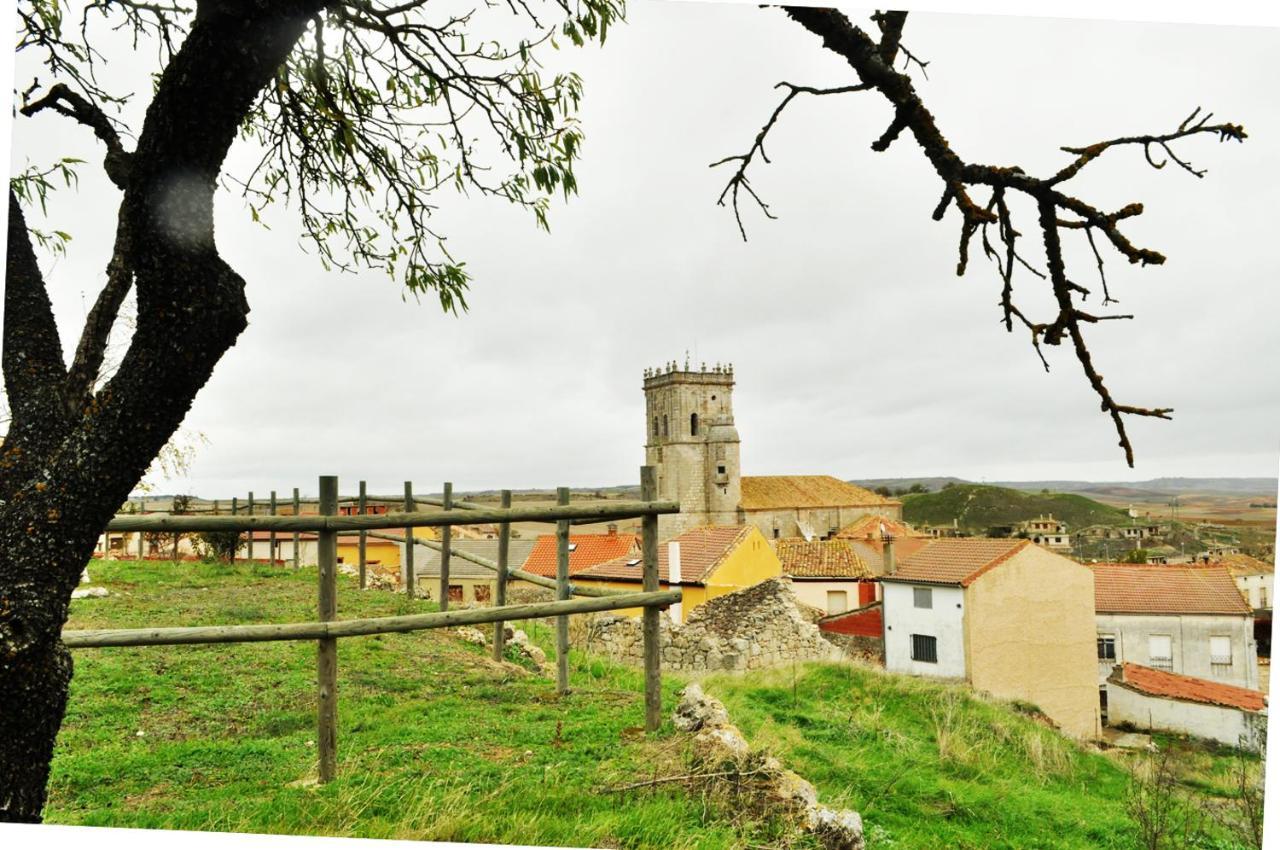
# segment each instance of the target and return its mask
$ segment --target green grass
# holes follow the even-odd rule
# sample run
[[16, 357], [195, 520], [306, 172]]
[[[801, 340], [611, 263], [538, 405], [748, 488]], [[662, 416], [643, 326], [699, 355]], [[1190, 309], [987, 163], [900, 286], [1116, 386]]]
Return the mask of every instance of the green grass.
[[1049, 514], [1065, 522], [1072, 531], [1094, 524], [1117, 525], [1127, 524], [1130, 520], [1125, 512], [1080, 495], [1055, 493], [1032, 493], [1006, 488], [975, 484], [962, 484], [931, 493], [903, 496], [903, 517], [908, 523], [942, 525], [957, 519], [960, 527], [972, 531], [985, 531], [991, 526], [1007, 525]]
[[[560, 699], [549, 677], [488, 659], [487, 651], [438, 631], [340, 640], [338, 779], [316, 786], [314, 642], [77, 650], [70, 703], [53, 762], [47, 822], [93, 825], [580, 846], [678, 848], [798, 847], [781, 823], [672, 783], [619, 795], [610, 786], [687, 771], [689, 741], [666, 726], [656, 738], [642, 735], [641, 675], [597, 658], [571, 654], [572, 694]], [[976, 698], [964, 689], [843, 664], [814, 664], [708, 679], [707, 690], [723, 699], [746, 736], [815, 784], [824, 803], [856, 809], [864, 816], [871, 850], [886, 848], [1135, 848], [1122, 800], [1130, 778], [1118, 761], [1072, 744], [1015, 707]], [[111, 597], [73, 601], [69, 629], [309, 620], [315, 616], [315, 571], [246, 565], [104, 562], [89, 565], [95, 583], [109, 587]], [[1187, 787], [1204, 796], [1231, 793], [1231, 753], [1170, 738], [1160, 744], [1177, 749], [1188, 768]], [[432, 611], [435, 605], [380, 591], [361, 592], [343, 575], [337, 605], [341, 618]], [[683, 682], [667, 674], [663, 694], [668, 713]], [[551, 632], [524, 625], [550, 655]]]
[[[1131, 776], [1114, 759], [1073, 743], [1012, 706], [976, 697], [967, 688], [894, 675], [846, 664], [809, 664], [737, 677], [717, 676], [706, 681], [707, 691], [724, 700], [730, 714], [755, 745], [767, 748], [817, 787], [821, 801], [858, 810], [864, 816], [870, 847], [1025, 849], [1037, 848], [1136, 848], [1134, 832], [1122, 801]], [[1224, 754], [1205, 754], [1204, 748], [1184, 741], [1178, 744], [1198, 760], [1189, 787], [1216, 794], [1229, 794]]]
[[[78, 650], [69, 706], [52, 767], [47, 822], [114, 826], [614, 847], [736, 847], [771, 839], [777, 824], [732, 822], [732, 813], [703, 810], [702, 799], [673, 785], [624, 796], [604, 790], [683, 762], [685, 741], [667, 729], [654, 740], [642, 735], [641, 678], [636, 672], [574, 656], [571, 695], [559, 699], [551, 679], [490, 661], [486, 652], [439, 631], [342, 640], [339, 645], [338, 780], [322, 787], [315, 786], [314, 642]], [[74, 600], [69, 628], [106, 628], [313, 619], [315, 574], [262, 566], [105, 562], [89, 565], [94, 582], [110, 588], [110, 598]], [[360, 592], [347, 577], [340, 577], [339, 616], [373, 616], [434, 610], [434, 605], [378, 591]], [[667, 706], [681, 683], [669, 676], [665, 683]]]

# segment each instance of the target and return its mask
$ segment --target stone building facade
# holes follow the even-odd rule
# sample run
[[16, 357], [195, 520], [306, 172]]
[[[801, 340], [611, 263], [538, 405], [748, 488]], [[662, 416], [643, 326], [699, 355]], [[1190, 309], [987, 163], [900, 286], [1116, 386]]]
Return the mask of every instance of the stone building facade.
[[680, 515], [666, 515], [659, 517], [659, 533], [664, 539], [698, 525], [736, 525], [740, 494], [739, 436], [734, 425], [732, 407], [733, 373], [731, 365], [691, 370], [686, 362], [684, 370], [671, 363], [665, 368], [646, 370], [643, 385], [646, 402], [646, 463], [657, 468], [658, 499], [679, 501], [684, 509]]
[[659, 517], [659, 534], [664, 540], [696, 526], [755, 525], [769, 540], [784, 537], [827, 538], [861, 517], [873, 514], [901, 520], [902, 504], [828, 475], [743, 477], [741, 473], [740, 438], [734, 422], [732, 400], [734, 373], [732, 365], [701, 366], [698, 370], [672, 362], [644, 372], [646, 464], [656, 468], [659, 499], [680, 502], [682, 513]]

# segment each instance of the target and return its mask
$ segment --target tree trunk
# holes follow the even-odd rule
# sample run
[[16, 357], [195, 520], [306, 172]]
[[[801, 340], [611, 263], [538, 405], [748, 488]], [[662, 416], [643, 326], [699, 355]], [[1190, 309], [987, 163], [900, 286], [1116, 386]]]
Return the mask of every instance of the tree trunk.
[[137, 330], [116, 375], [78, 411], [65, 403], [67, 380], [52, 314], [26, 228], [12, 195], [5, 298], [4, 373], [13, 418], [0, 461], [0, 637], [0, 821], [39, 822], [54, 744], [66, 707], [73, 664], [60, 638], [71, 594], [103, 528], [180, 424], [214, 367], [248, 323], [243, 280], [217, 255], [213, 229], [213, 194], [224, 157], [257, 96], [300, 37], [309, 19], [327, 4], [311, 0], [226, 0], [201, 3], [185, 41], [162, 73], [130, 163], [118, 223], [127, 245], [138, 301]]

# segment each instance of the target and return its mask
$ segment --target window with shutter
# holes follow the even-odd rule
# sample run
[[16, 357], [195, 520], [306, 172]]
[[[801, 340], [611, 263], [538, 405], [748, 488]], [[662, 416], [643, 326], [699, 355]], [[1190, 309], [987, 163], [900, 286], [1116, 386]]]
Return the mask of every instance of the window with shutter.
[[1233, 657], [1231, 641], [1228, 636], [1210, 636], [1210, 649], [1211, 663], [1214, 665], [1224, 665], [1228, 666], [1232, 664]]
[[1149, 640], [1149, 648], [1148, 653], [1150, 666], [1163, 669], [1172, 669], [1172, 650], [1171, 635], [1150, 635]]

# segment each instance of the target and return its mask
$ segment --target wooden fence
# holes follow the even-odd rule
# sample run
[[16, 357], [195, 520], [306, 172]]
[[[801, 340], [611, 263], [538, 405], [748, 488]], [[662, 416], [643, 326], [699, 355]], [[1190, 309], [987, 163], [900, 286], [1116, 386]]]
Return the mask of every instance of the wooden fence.
[[[249, 494], [246, 514], [238, 514], [238, 499], [232, 499], [232, 514], [120, 515], [108, 523], [107, 531], [167, 533], [268, 530], [274, 554], [276, 533], [293, 533], [296, 559], [299, 533], [315, 532], [318, 539], [318, 621], [299, 623], [63, 631], [64, 644], [71, 649], [306, 640], [317, 641], [317, 735], [320, 782], [332, 780], [336, 769], [337, 683], [337, 640], [341, 638], [490, 623], [495, 626], [494, 656], [502, 659], [505, 622], [548, 617], [556, 618], [557, 690], [568, 693], [568, 618], [573, 615], [630, 608], [643, 609], [645, 729], [653, 732], [661, 723], [659, 610], [682, 600], [680, 590], [659, 591], [657, 516], [679, 512], [679, 503], [656, 501], [656, 470], [646, 466], [641, 469], [641, 501], [570, 505], [568, 488], [560, 488], [555, 507], [511, 508], [511, 491], [502, 491], [500, 508], [453, 500], [449, 484], [442, 500], [416, 499], [406, 481], [403, 513], [363, 514], [368, 500], [361, 481], [358, 514], [339, 515], [338, 477], [322, 476], [319, 481], [319, 514], [300, 515], [298, 490], [293, 492], [294, 516], [278, 516], [275, 492], [269, 502], [271, 514], [255, 514], [253, 494]], [[360, 531], [362, 545], [365, 535], [404, 541], [406, 553], [412, 553], [414, 543], [431, 546], [442, 551], [440, 609], [439, 613], [347, 620], [337, 618], [337, 536], [341, 532]], [[569, 582], [569, 526], [574, 523], [638, 517], [642, 523], [643, 590], [638, 593], [576, 587]], [[507, 562], [511, 522], [555, 522], [557, 531], [557, 575], [555, 581], [510, 568]], [[497, 605], [487, 608], [448, 611], [448, 554], [457, 554], [497, 572]], [[454, 525], [497, 524], [500, 530], [497, 563], [451, 548], [449, 532]], [[518, 605], [506, 605], [506, 583], [512, 577], [555, 589], [555, 601]], [[414, 527], [439, 527], [445, 531], [440, 542], [414, 537]], [[440, 511], [416, 512], [416, 502], [439, 503]], [[365, 578], [364, 552], [361, 544], [360, 584]], [[384, 529], [404, 529], [404, 537], [384, 533]], [[405, 591], [414, 592], [411, 578]], [[414, 573], [409, 559], [407, 576]]]

